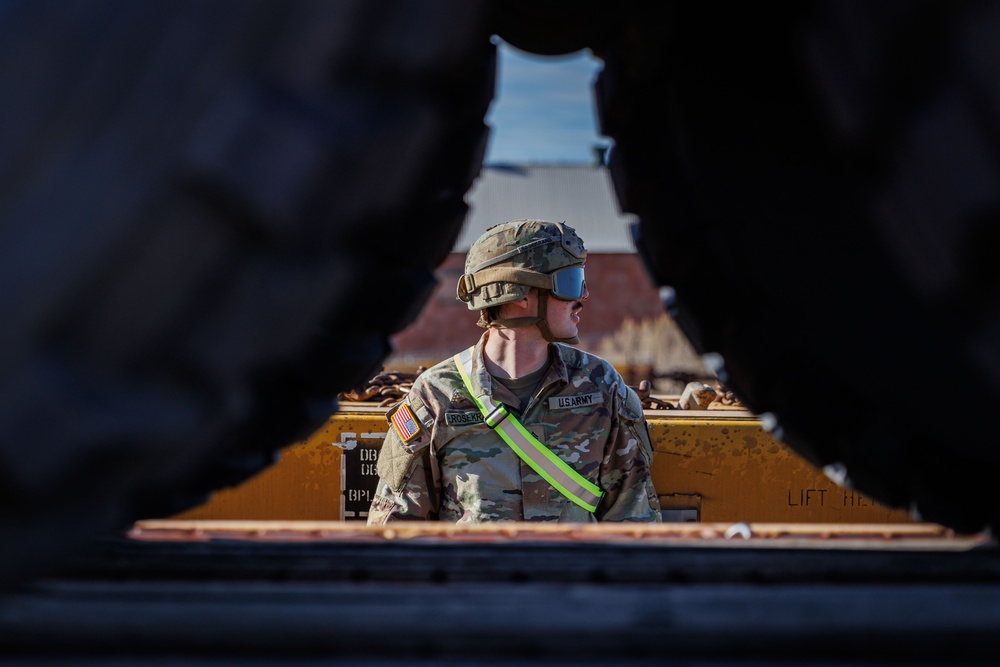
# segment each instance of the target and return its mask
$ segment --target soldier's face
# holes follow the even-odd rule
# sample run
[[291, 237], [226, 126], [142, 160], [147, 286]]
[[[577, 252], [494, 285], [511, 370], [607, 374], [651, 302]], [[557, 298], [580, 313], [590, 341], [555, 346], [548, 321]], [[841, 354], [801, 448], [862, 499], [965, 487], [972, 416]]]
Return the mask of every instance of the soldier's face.
[[552, 298], [548, 298], [547, 311], [547, 319], [553, 335], [558, 338], [568, 338], [578, 335], [578, 329], [581, 318], [581, 311], [583, 307], [583, 302], [589, 298], [589, 292], [585, 288], [581, 301], [563, 301]]

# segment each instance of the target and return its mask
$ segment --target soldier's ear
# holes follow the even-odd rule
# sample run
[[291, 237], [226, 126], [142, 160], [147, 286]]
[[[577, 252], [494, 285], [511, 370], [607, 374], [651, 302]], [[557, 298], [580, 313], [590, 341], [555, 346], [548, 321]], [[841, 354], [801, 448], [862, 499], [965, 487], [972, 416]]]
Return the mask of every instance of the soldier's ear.
[[530, 291], [528, 295], [521, 299], [510, 303], [511, 306], [516, 308], [520, 310], [524, 310], [529, 307], [529, 303]]

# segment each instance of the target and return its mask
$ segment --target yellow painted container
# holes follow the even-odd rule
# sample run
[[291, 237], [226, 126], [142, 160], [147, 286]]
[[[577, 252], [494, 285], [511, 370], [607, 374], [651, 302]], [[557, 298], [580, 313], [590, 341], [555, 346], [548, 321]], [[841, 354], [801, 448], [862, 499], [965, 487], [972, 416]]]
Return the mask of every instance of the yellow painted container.
[[[856, 492], [841, 488], [766, 432], [758, 419], [744, 411], [724, 408], [699, 411], [646, 411], [654, 449], [653, 478], [666, 520], [716, 522], [895, 523], [911, 521], [905, 511], [890, 509]], [[375, 459], [388, 427], [384, 409], [369, 405], [344, 403], [337, 414], [305, 441], [283, 449], [280, 462], [236, 488], [217, 491], [206, 504], [176, 516], [185, 519], [274, 520], [363, 520], [376, 482]]]
[[176, 518], [198, 520], [230, 519], [237, 520], [340, 520], [363, 519], [376, 481], [375, 457], [388, 428], [384, 409], [368, 405], [343, 403], [340, 410], [306, 440], [284, 448], [277, 463], [239, 486], [215, 492], [205, 504], [179, 514]]
[[764, 430], [759, 420], [744, 411], [711, 409], [700, 411], [646, 411], [654, 452], [652, 476], [661, 501], [661, 507], [682, 520], [691, 515], [704, 522], [813, 522], [846, 523], [897, 523], [910, 521], [907, 512], [882, 505], [859, 493], [839, 486]]

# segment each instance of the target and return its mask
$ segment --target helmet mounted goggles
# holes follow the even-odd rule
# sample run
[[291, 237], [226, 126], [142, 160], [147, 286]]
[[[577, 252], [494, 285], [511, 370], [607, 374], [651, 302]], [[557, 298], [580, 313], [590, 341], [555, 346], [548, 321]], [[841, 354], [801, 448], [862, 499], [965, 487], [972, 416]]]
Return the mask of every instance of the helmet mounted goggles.
[[575, 265], [559, 269], [549, 274], [540, 273], [526, 269], [510, 267], [487, 268], [473, 274], [464, 274], [460, 279], [457, 292], [459, 300], [468, 301], [473, 292], [484, 285], [497, 282], [510, 282], [548, 290], [554, 298], [564, 301], [577, 301], [582, 299], [586, 289], [584, 265]]
[[563, 268], [549, 274], [552, 279], [551, 295], [555, 298], [565, 301], [582, 301], [586, 288], [584, 265]]

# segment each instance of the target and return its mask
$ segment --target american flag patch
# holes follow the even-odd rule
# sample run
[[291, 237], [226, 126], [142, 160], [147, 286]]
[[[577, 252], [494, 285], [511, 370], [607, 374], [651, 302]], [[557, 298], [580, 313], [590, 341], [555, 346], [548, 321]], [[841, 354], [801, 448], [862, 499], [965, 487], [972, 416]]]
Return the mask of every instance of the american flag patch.
[[404, 442], [408, 442], [420, 433], [420, 427], [406, 403], [401, 403], [399, 407], [394, 411], [390, 417], [392, 423], [396, 428], [400, 436]]

